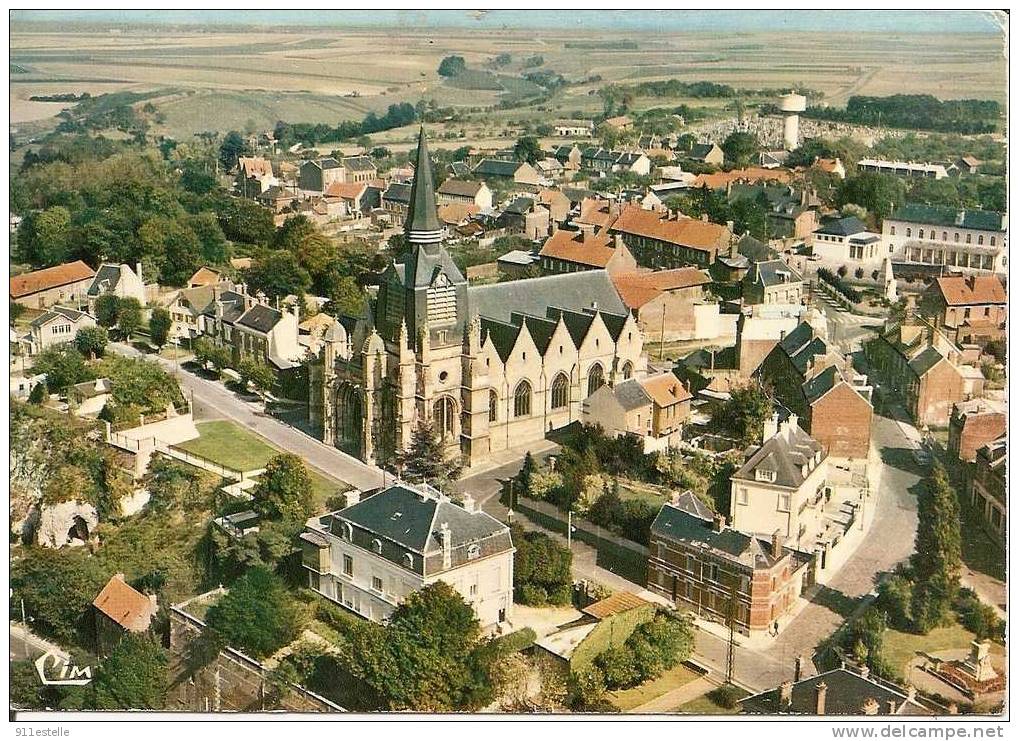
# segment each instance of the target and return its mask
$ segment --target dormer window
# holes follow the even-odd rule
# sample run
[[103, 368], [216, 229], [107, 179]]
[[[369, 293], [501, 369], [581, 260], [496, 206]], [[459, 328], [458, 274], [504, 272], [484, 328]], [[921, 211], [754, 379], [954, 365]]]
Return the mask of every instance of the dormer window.
[[467, 554], [468, 560], [474, 560], [480, 557], [480, 544], [474, 543], [468, 546], [467, 550]]
[[376, 538], [377, 539], [373, 539], [371, 544], [373, 552], [377, 554], [381, 554], [382, 548], [382, 544], [380, 540]]
[[346, 521], [343, 525], [343, 538], [351, 542], [353, 538], [353, 529], [351, 524]]
[[408, 569], [414, 569], [414, 558], [413, 554], [405, 553], [403, 560], [403, 565]]
[[772, 483], [776, 480], [777, 474], [775, 470], [758, 468], [756, 471], [756, 480]]

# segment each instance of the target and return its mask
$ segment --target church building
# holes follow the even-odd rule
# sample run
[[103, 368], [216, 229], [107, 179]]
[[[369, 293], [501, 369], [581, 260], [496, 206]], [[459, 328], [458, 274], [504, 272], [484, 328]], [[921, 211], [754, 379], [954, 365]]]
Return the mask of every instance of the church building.
[[324, 440], [370, 463], [384, 463], [408, 446], [418, 421], [426, 418], [445, 442], [449, 453], [459, 452], [468, 467], [484, 462], [491, 453], [542, 439], [547, 432], [580, 420], [582, 400], [603, 385], [645, 375], [647, 362], [640, 328], [619, 297], [607, 272], [596, 270], [470, 287], [443, 244], [444, 233], [438, 217], [426, 137], [422, 128], [405, 229], [409, 250], [383, 272], [377, 294], [367, 297], [365, 317], [340, 316], [326, 332], [318, 360], [312, 364], [309, 415]]

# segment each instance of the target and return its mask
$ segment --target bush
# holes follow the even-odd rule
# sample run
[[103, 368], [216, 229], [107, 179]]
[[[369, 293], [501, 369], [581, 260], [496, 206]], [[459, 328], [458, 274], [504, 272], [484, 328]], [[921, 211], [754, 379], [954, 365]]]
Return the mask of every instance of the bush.
[[625, 644], [620, 646], [612, 647], [601, 653], [595, 660], [595, 664], [604, 674], [606, 687], [611, 690], [628, 688], [633, 686], [639, 681], [639, 674], [635, 665], [635, 657], [633, 651]]
[[251, 568], [237, 581], [226, 595], [207, 611], [207, 626], [229, 644], [258, 658], [266, 657], [295, 639], [300, 632], [303, 616], [299, 606], [294, 603], [281, 580], [269, 571], [261, 568]]
[[539, 586], [528, 584], [523, 584], [519, 590], [519, 600], [521, 604], [532, 606], [543, 606], [548, 604], [548, 595], [545, 589]]
[[707, 696], [712, 702], [721, 707], [728, 710], [733, 710], [738, 706], [742, 695], [741, 691], [737, 688], [729, 684], [725, 684], [709, 692]]
[[[825, 268], [818, 268], [817, 275], [820, 280], [826, 283], [852, 303], [859, 303], [862, 298], [861, 293], [857, 290], [849, 286], [843, 279], [848, 272], [847, 268], [844, 265], [839, 268], [837, 275]], [[862, 278], [862, 274], [858, 276]]]
[[496, 644], [500, 652], [506, 654], [519, 652], [531, 646], [537, 638], [535, 631], [528, 627], [526, 627], [496, 639]]
[[903, 574], [897, 574], [879, 585], [876, 606], [885, 612], [891, 624], [899, 630], [912, 630], [912, 621], [911, 604], [913, 596], [913, 582]]
[[975, 634], [975, 637], [979, 640], [989, 639], [1001, 642], [1004, 640], [1005, 628], [1005, 621], [999, 618], [992, 606], [982, 603], [974, 592], [968, 589], [961, 589], [954, 606], [962, 625]]

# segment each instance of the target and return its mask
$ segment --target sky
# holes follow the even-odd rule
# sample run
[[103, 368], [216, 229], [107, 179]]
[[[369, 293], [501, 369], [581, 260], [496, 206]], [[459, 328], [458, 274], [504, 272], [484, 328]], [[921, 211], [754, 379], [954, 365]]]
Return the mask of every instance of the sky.
[[1001, 33], [998, 20], [988, 11], [912, 11], [790, 10], [777, 11], [681, 10], [489, 10], [247, 10], [242, 12], [214, 10], [120, 10], [77, 11], [11, 10], [11, 21], [42, 21], [67, 23], [140, 24], [269, 25], [336, 27], [370, 26], [483, 28], [488, 29], [567, 28], [683, 32], [827, 31], [853, 32], [876, 31], [907, 33], [915, 31], [927, 34], [943, 32]]

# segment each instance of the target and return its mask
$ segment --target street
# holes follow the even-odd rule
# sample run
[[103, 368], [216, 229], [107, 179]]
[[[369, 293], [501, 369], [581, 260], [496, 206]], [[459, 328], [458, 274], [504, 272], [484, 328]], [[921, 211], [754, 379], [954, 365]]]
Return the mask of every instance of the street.
[[361, 489], [377, 488], [383, 484], [383, 473], [381, 469], [366, 464], [334, 447], [325, 444], [304, 432], [266, 414], [259, 404], [243, 400], [226, 388], [222, 383], [204, 379], [183, 369], [176, 363], [158, 356], [145, 354], [123, 343], [110, 343], [110, 349], [125, 356], [140, 357], [157, 362], [176, 377], [185, 394], [193, 396], [195, 419], [229, 419], [269, 440], [276, 447], [300, 456], [310, 465], [328, 476]]

